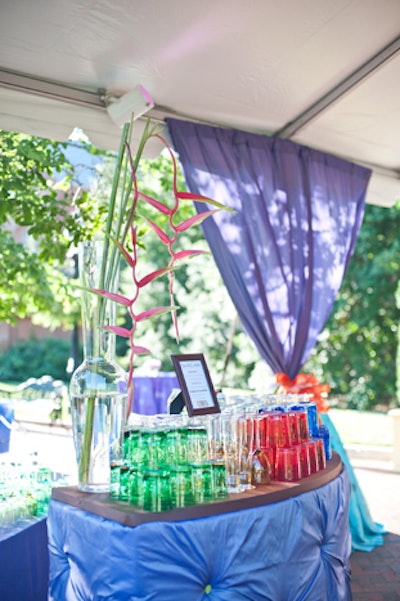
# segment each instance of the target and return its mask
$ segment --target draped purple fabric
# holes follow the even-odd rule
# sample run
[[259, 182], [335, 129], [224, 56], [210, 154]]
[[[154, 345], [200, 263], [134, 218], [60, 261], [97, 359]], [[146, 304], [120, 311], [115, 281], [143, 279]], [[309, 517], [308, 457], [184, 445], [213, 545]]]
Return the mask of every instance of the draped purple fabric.
[[[168, 118], [169, 133], [180, 160], [189, 191], [207, 196], [235, 209], [234, 213], [222, 211], [202, 223], [204, 233], [224, 282], [240, 317], [244, 329], [274, 373], [283, 372], [293, 379], [306, 361], [331, 311], [353, 251], [363, 216], [370, 170], [333, 156], [281, 139]], [[199, 212], [207, 210], [207, 204], [195, 203]]]

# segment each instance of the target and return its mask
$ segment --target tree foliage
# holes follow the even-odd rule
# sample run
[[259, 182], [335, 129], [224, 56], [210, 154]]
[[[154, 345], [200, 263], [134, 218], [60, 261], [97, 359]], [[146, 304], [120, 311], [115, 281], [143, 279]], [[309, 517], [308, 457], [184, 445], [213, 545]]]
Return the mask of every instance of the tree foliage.
[[332, 313], [309, 362], [304, 370], [315, 370], [332, 386], [332, 394], [348, 395], [351, 407], [368, 408], [376, 405], [393, 403], [396, 395], [396, 371], [397, 335], [400, 317], [400, 310], [395, 301], [395, 295], [399, 280], [400, 266], [400, 202], [393, 209], [367, 205], [363, 222], [353, 256]]
[[46, 375], [58, 380], [65, 380], [66, 376], [66, 357], [68, 357], [70, 350], [70, 345], [69, 341], [62, 339], [55, 339], [50, 337], [42, 340], [33, 338], [16, 343], [7, 353], [0, 355], [0, 382], [19, 383], [24, 382], [30, 378], [39, 378]]
[[74, 181], [74, 169], [66, 157], [67, 145], [44, 139], [13, 132], [0, 131], [0, 320], [15, 323], [16, 318], [31, 317], [40, 321], [40, 315], [47, 313], [46, 321], [62, 322], [68, 313], [66, 273], [63, 278], [68, 251], [100, 224], [101, 214], [93, 210], [91, 200], [86, 190], [76, 185]]

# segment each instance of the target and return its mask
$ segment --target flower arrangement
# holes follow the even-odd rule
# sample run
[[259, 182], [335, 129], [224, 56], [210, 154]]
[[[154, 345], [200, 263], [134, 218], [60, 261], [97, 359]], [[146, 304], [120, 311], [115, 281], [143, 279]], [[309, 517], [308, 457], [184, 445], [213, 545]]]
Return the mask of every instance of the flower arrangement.
[[[128, 329], [116, 325], [102, 326], [117, 335], [127, 338], [130, 343], [130, 356], [127, 388], [128, 392], [128, 416], [132, 408], [134, 389], [133, 378], [135, 355], [150, 353], [150, 350], [136, 344], [135, 335], [137, 324], [156, 315], [171, 311], [177, 340], [179, 340], [179, 331], [174, 293], [174, 270], [181, 261], [207, 252], [203, 250], [176, 250], [175, 246], [180, 233], [188, 230], [216, 212], [227, 207], [212, 199], [177, 189], [177, 166], [175, 157], [167, 142], [161, 135], [157, 125], [153, 126], [148, 118], [135, 159], [132, 154], [129, 142], [133, 123], [127, 123], [123, 129], [113, 182], [109, 206], [104, 242], [102, 287], [92, 290], [99, 296], [126, 307], [129, 311], [132, 327]], [[146, 144], [153, 137], [158, 138], [169, 152], [173, 170], [173, 192], [174, 202], [173, 206], [168, 206], [157, 199], [140, 192], [136, 175], [140, 159]], [[136, 220], [136, 211], [139, 201], [145, 201], [168, 218], [169, 232], [162, 229], [152, 220], [145, 218], [161, 243], [167, 247], [171, 259], [167, 266], [152, 272], [139, 279], [137, 275], [138, 257], [138, 226]], [[155, 307], [140, 313], [135, 311], [135, 304], [142, 289], [156, 279], [167, 274], [169, 278], [170, 306]], [[119, 255], [123, 256], [131, 271], [133, 287], [129, 297], [110, 291], [109, 286], [115, 276], [119, 259]], [[177, 221], [181, 201], [207, 202], [215, 208], [193, 216], [181, 222]]]
[[[101, 253], [101, 263], [99, 283], [96, 288], [89, 287], [89, 291], [97, 298], [96, 309], [96, 316], [99, 328], [128, 339], [130, 348], [127, 387], [127, 404], [125, 418], [127, 420], [132, 410], [134, 394], [134, 367], [135, 357], [140, 354], [149, 354], [150, 350], [137, 344], [136, 339], [136, 329], [138, 324], [157, 315], [167, 312], [171, 312], [177, 340], [179, 341], [179, 332], [177, 316], [177, 308], [174, 298], [174, 272], [181, 262], [208, 251], [192, 249], [188, 250], [176, 248], [180, 234], [199, 224], [205, 219], [221, 209], [231, 210], [212, 199], [183, 191], [177, 190], [177, 166], [175, 157], [167, 142], [162, 136], [157, 125], [152, 125], [148, 118], [135, 157], [132, 155], [130, 143], [132, 132], [132, 121], [123, 127], [108, 206], [106, 224]], [[146, 143], [154, 137], [161, 141], [169, 153], [173, 171], [172, 206], [141, 192], [137, 178], [138, 168]], [[138, 271], [141, 242], [139, 234], [140, 220], [138, 209], [140, 203], [147, 203], [166, 218], [167, 226], [160, 227], [151, 219], [143, 218], [162, 244], [168, 249], [170, 259], [166, 266], [141, 276]], [[76, 428], [80, 441], [79, 464], [78, 468], [79, 478], [83, 490], [89, 490], [86, 486], [90, 479], [91, 461], [97, 453], [94, 449], [94, 443], [97, 393], [94, 391], [87, 396], [85, 411], [84, 425]], [[169, 277], [170, 306], [157, 306], [141, 312], [136, 311], [136, 305], [141, 291], [155, 280], [163, 276]], [[131, 324], [129, 328], [106, 323], [106, 307], [110, 301], [114, 304], [122, 306], [128, 310]], [[130, 269], [132, 286], [129, 294], [124, 295], [115, 289], [121, 256]], [[206, 202], [213, 208], [184, 220], [179, 220], [180, 203], [188, 201]]]
[[278, 391], [280, 393], [293, 394], [310, 394], [315, 402], [319, 413], [326, 413], [329, 409], [329, 403], [322, 397], [330, 392], [330, 386], [326, 384], [321, 384], [314, 374], [307, 374], [303, 373], [299, 374], [292, 380], [284, 373], [276, 373], [276, 381], [279, 386]]

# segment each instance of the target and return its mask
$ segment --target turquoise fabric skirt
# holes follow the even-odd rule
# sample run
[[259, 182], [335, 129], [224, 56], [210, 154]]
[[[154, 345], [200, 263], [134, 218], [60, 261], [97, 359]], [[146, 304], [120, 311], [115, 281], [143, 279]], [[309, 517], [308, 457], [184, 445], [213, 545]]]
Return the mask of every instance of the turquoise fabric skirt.
[[387, 532], [384, 525], [374, 522], [371, 518], [367, 504], [354, 472], [347, 454], [344, 448], [339, 435], [328, 413], [321, 413], [320, 416], [322, 423], [327, 426], [329, 430], [332, 449], [336, 451], [341, 457], [342, 461], [346, 467], [351, 484], [350, 507], [349, 511], [350, 529], [352, 540], [352, 550], [371, 552], [377, 546], [383, 545], [384, 541], [383, 535]]

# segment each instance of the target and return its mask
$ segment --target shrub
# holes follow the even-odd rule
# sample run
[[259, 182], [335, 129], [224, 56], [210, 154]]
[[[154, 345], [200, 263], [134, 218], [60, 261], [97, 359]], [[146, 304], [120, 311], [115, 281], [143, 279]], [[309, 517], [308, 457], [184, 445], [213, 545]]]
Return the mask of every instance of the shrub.
[[0, 355], [0, 381], [18, 383], [25, 381], [29, 378], [39, 378], [45, 375], [51, 376], [55, 379], [59, 379], [65, 381], [69, 380], [69, 375], [66, 371], [68, 359], [71, 353], [71, 344], [68, 340], [49, 338], [40, 340], [31, 337], [31, 339], [17, 343], [10, 349], [6, 352]]

